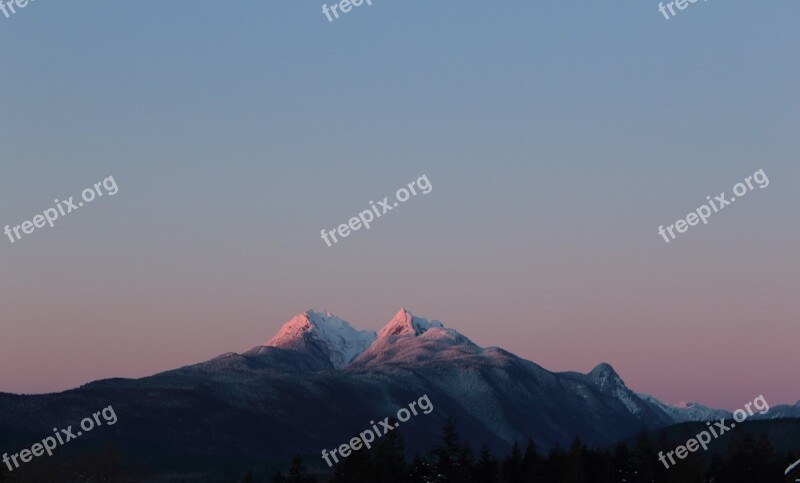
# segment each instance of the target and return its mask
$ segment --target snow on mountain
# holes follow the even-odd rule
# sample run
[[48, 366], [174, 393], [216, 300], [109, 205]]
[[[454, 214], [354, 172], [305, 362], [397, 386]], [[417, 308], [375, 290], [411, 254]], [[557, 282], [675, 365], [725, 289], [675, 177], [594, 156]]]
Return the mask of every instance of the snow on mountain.
[[385, 363], [402, 364], [415, 364], [423, 361], [452, 360], [468, 355], [479, 353], [483, 350], [454, 329], [444, 328], [440, 321], [435, 320], [431, 321], [414, 315], [405, 309], [401, 309], [384, 327], [379, 330], [377, 339], [362, 353], [354, 359], [353, 364], [359, 366], [381, 364]]
[[600, 363], [591, 371], [587, 375], [588, 379], [594, 383], [601, 392], [613, 396], [618, 400], [635, 416], [641, 415], [644, 411], [644, 405], [640, 399], [636, 397], [636, 394], [628, 388], [612, 366], [606, 363]]
[[[732, 413], [724, 409], [719, 409], [711, 408], [695, 402], [681, 402], [674, 404], [666, 404], [647, 394], [641, 393], [636, 395], [652, 406], [659, 408], [666, 413], [673, 419], [675, 423], [705, 421], [715, 421], [723, 418], [728, 419], [733, 417]], [[765, 414], [761, 414], [757, 411], [747, 419], [764, 420], [788, 418], [800, 418], [800, 401], [794, 405], [776, 405], [771, 407]]]
[[[554, 373], [498, 347], [482, 348], [457, 331], [415, 316], [402, 308], [378, 333], [357, 330], [328, 312], [307, 311], [290, 319], [270, 341], [242, 354], [228, 353], [211, 360], [137, 380], [115, 379], [96, 381], [73, 391], [37, 396], [0, 395], [0, 435], [47, 423], [34, 419], [68, 420], [110, 401], [118, 401], [129, 417], [126, 433], [127, 442], [138, 445], [157, 427], [171, 437], [158, 439], [159, 450], [182, 448], [187, 456], [270, 458], [315, 451], [352, 436], [370, 418], [385, 417], [423, 393], [429, 396], [436, 408], [429, 418], [402, 427], [410, 451], [427, 451], [448, 415], [457, 420], [462, 437], [475, 447], [485, 444], [494, 452], [508, 452], [514, 443], [531, 439], [541, 448], [566, 447], [577, 437], [592, 447], [604, 447], [635, 436], [643, 428], [654, 430], [683, 421], [719, 418], [714, 410], [695, 404], [668, 406], [648, 396], [633, 393], [609, 364], [600, 364], [587, 374], [575, 372]], [[800, 403], [794, 406], [774, 406], [764, 417], [785, 417], [800, 409]], [[196, 438], [197, 427], [213, 429], [208, 438]], [[264, 434], [281, 434], [279, 439], [264, 438]], [[87, 409], [76, 410], [76, 402]]]
[[345, 366], [368, 347], [376, 338], [376, 334], [371, 331], [359, 331], [355, 329], [347, 322], [326, 311], [320, 312], [309, 310], [294, 317], [284, 324], [279, 333], [264, 345], [284, 349], [306, 352], [329, 361], [334, 368], [339, 369]]
[[800, 400], [794, 405], [778, 405], [770, 406], [770, 409], [765, 414], [761, 414], [754, 409], [755, 414], [749, 418], [767, 420], [772, 419], [795, 418], [800, 418]]
[[389, 363], [393, 364], [414, 365], [421, 364], [427, 361], [431, 363], [446, 362], [452, 362], [476, 354], [480, 354], [483, 350], [464, 336], [452, 329], [435, 327], [418, 336], [394, 336], [380, 337], [353, 361], [352, 366], [379, 365]]
[[[301, 361], [308, 367], [318, 364], [335, 369], [364, 370], [368, 368], [391, 366], [406, 367], [418, 367], [424, 365], [456, 364], [464, 373], [441, 382], [442, 386], [456, 384], [447, 391], [455, 395], [478, 385], [470, 371], [485, 364], [504, 366], [513, 355], [481, 348], [454, 329], [445, 328], [441, 322], [418, 317], [402, 308], [377, 332], [356, 330], [347, 322], [328, 312], [307, 311], [294, 317], [283, 325], [279, 333], [263, 346], [257, 347], [244, 356], [260, 356], [268, 347], [300, 352], [310, 359]], [[578, 373], [565, 373], [553, 374], [584, 400], [593, 400], [592, 391], [596, 391], [619, 402], [629, 414], [639, 420], [658, 425], [668, 422], [706, 421], [732, 417], [730, 412], [711, 408], [695, 403], [665, 404], [646, 394], [638, 394], [628, 388], [620, 377], [609, 364], [601, 363], [586, 375]], [[778, 417], [795, 413], [800, 407], [786, 406], [765, 416]], [[269, 366], [277, 365], [275, 358], [287, 359], [287, 355], [270, 353]], [[265, 364], [262, 358], [247, 361], [248, 367]], [[237, 367], [243, 364], [237, 360], [231, 360]], [[465, 394], [459, 394], [458, 398], [466, 398]], [[464, 388], [454, 387], [463, 384]]]
[[[444, 329], [440, 322], [435, 320], [431, 321], [415, 316], [402, 307], [387, 324], [377, 333], [370, 331], [358, 331], [347, 322], [328, 312], [307, 311], [294, 317], [283, 325], [278, 334], [261, 347], [266, 346], [301, 352], [320, 360], [329, 362], [333, 369], [342, 369], [378, 340], [390, 338], [423, 336], [432, 329]], [[440, 335], [445, 337], [466, 339], [455, 331], [447, 330]]]
[[640, 393], [636, 395], [646, 402], [660, 409], [670, 416], [677, 423], [693, 421], [712, 421], [732, 417], [732, 413], [722, 409], [718, 409], [710, 408], [701, 404], [692, 402], [688, 403], [682, 402], [672, 405], [666, 404], [647, 394]]
[[429, 322], [427, 319], [416, 317], [402, 307], [387, 325], [385, 325], [378, 333], [378, 338], [393, 336], [403, 336], [410, 335], [417, 336], [422, 334], [431, 328], [442, 328], [443, 326], [439, 321], [435, 320]]

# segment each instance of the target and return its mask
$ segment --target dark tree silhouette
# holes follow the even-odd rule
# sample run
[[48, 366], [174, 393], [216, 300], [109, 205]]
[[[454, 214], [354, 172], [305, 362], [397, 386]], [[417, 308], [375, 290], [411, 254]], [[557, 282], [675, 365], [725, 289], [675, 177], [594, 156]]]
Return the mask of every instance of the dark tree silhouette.
[[558, 444], [549, 451], [546, 463], [543, 471], [541, 480], [545, 482], [557, 482], [564, 467], [566, 460], [566, 455]]
[[446, 481], [450, 482], [457, 481], [469, 482], [471, 480], [472, 460], [471, 452], [468, 446], [461, 443], [455, 423], [452, 418], [448, 418], [442, 430], [442, 444], [433, 448], [432, 452], [432, 459], [434, 463], [434, 481]]
[[663, 464], [658, 461], [658, 451], [654, 450], [654, 445], [643, 428], [635, 439], [632, 456], [637, 473], [636, 477], [633, 481], [643, 483], [648, 483], [656, 480], [657, 476], [663, 475]]
[[503, 461], [500, 472], [500, 481], [503, 483], [524, 483], [524, 471], [522, 457], [517, 443], [514, 443], [512, 450], [508, 457]]
[[[668, 440], [664, 431], [653, 439], [645, 433], [639, 434], [633, 441], [620, 443], [612, 448], [590, 448], [577, 437], [566, 452], [556, 445], [544, 457], [529, 439], [523, 455], [518, 444], [514, 444], [506, 456], [498, 460], [484, 444], [478, 458], [474, 460], [468, 444], [460, 439], [456, 422], [449, 418], [443, 426], [440, 443], [432, 447], [427, 456], [416, 454], [409, 465], [404, 460], [403, 442], [400, 432], [392, 431], [378, 440], [371, 448], [354, 452], [336, 465], [331, 483], [632, 483], [764, 483], [782, 480], [784, 469], [800, 455], [777, 454], [767, 436], [761, 435], [758, 440], [744, 428], [732, 432], [729, 438], [719, 440], [713, 449], [692, 452], [666, 469], [658, 458], [658, 451], [668, 452], [686, 441]], [[294, 459], [288, 477], [272, 480], [276, 483], [305, 483], [317, 480], [307, 474], [299, 458]], [[727, 449], [726, 455], [718, 453]]]
[[432, 481], [432, 466], [430, 462], [424, 458], [418, 453], [416, 453], [412, 461], [409, 472], [410, 482], [416, 483], [419, 482], [428, 482]]
[[[381, 437], [371, 451], [371, 455], [373, 459], [373, 468], [371, 481], [374, 483], [405, 483], [407, 471], [407, 467], [404, 454], [405, 450], [404, 442], [399, 431], [393, 430]], [[399, 423], [394, 419], [390, 421], [391, 427]]]
[[272, 483], [285, 483], [287, 482], [286, 477], [283, 473], [282, 471], [278, 471], [275, 475], [272, 480]]
[[301, 456], [297, 455], [293, 459], [286, 479], [287, 483], [317, 483], [317, 477], [309, 474], [304, 464]]
[[498, 462], [492, 455], [488, 448], [484, 445], [481, 450], [478, 462], [475, 467], [474, 475], [477, 482], [495, 483], [497, 480]]
[[540, 480], [540, 475], [543, 470], [542, 459], [538, 452], [538, 450], [533, 440], [529, 439], [522, 459], [522, 463], [524, 470], [523, 480], [526, 482], [535, 482]]
[[588, 483], [588, 466], [589, 462], [588, 449], [579, 438], [576, 437], [573, 442], [567, 455], [564, 469], [562, 470], [560, 480], [564, 483]]
[[352, 483], [365, 482], [370, 480], [374, 464], [371, 454], [372, 450], [362, 446], [359, 450], [353, 452], [346, 458], [340, 459], [340, 462], [334, 464], [334, 476], [330, 483]]

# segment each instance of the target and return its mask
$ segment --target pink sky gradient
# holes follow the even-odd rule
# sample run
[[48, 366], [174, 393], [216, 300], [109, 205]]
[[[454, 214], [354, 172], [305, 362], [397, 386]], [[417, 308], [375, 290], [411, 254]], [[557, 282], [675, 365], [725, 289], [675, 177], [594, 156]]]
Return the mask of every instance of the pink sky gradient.
[[[425, 3], [425, 14], [398, 1], [344, 20], [327, 26], [318, 6], [299, 2], [255, 2], [227, 10], [206, 2], [165, 2], [156, 15], [142, 15], [138, 2], [94, 2], [91, 15], [69, 3], [52, 2], [3, 20], [4, 43], [0, 85], [10, 87], [0, 114], [0, 229], [23, 222], [96, 181], [113, 176], [120, 190], [15, 243], [0, 239], [0, 392], [35, 393], [68, 389], [102, 377], [140, 377], [249, 348], [268, 340], [291, 316], [311, 308], [326, 308], [359, 328], [377, 330], [402, 306], [423, 317], [438, 319], [483, 346], [497, 345], [553, 371], [589, 371], [599, 362], [611, 363], [629, 387], [668, 402], [691, 401], [734, 410], [761, 393], [772, 404], [800, 401], [800, 235], [798, 135], [800, 123], [799, 2], [717, 3], [667, 22], [650, 3], [521, 2], [494, 10], [488, 23], [485, 5]], [[434, 188], [330, 248], [319, 236], [424, 173]], [[761, 168], [771, 181], [667, 245], [657, 232]]]

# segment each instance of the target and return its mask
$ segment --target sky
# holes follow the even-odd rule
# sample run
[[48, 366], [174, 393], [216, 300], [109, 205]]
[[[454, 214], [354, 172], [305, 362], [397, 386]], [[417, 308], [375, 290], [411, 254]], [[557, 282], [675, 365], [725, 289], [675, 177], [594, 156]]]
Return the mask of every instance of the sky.
[[[460, 331], [481, 346], [500, 346], [550, 370], [587, 372], [600, 362], [611, 363], [629, 387], [671, 403], [688, 400], [735, 410], [762, 393], [771, 405], [800, 401], [800, 297], [800, 214], [798, 208], [800, 99], [799, 2], [708, 1], [694, 3], [667, 21], [654, 1], [593, 2], [372, 0], [329, 23], [317, 1], [56, 2], [39, 0], [0, 20], [0, 227], [18, 225], [112, 175], [118, 189], [17, 240], [0, 239], [0, 392], [55, 392], [107, 377], [141, 377], [265, 343], [294, 315], [308, 309], [327, 309], [360, 329], [378, 330], [402, 307]], [[758, 188], [666, 244], [658, 225], [669, 225], [762, 168], [770, 185]], [[424, 174], [433, 186], [330, 247], [319, 237]]]

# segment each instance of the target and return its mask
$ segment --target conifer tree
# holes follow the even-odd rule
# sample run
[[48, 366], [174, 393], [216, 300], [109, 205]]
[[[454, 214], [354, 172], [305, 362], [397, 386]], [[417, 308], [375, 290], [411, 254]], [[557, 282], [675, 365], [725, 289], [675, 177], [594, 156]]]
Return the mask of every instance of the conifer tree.
[[494, 483], [497, 481], [498, 462], [493, 456], [486, 445], [483, 445], [480, 454], [479, 459], [475, 467], [475, 480], [479, 482]]
[[292, 460], [287, 479], [287, 483], [316, 483], [318, 479], [314, 476], [309, 474], [304, 464], [301, 456], [297, 455]]
[[[405, 483], [407, 470], [405, 459], [405, 446], [401, 433], [397, 431], [389, 431], [389, 433], [380, 438], [370, 451], [370, 455], [372, 462], [372, 467], [370, 483]], [[393, 418], [390, 422], [392, 427], [399, 423]]]
[[515, 442], [510, 454], [508, 456], [502, 463], [500, 474], [500, 481], [503, 483], [524, 483], [522, 457], [518, 444]]
[[411, 483], [429, 483], [433, 481], [431, 475], [431, 464], [417, 452], [412, 461], [409, 471], [409, 475]]
[[565, 465], [562, 471], [560, 480], [564, 483], [588, 483], [587, 473], [588, 467], [588, 457], [587, 455], [588, 449], [577, 436], [574, 440], [566, 457]]
[[449, 416], [442, 429], [442, 444], [433, 448], [431, 452], [432, 459], [434, 463], [434, 469], [435, 481], [444, 481], [455, 482], [459, 471], [458, 465], [462, 458], [462, 449], [459, 441], [459, 437], [454, 420]]

